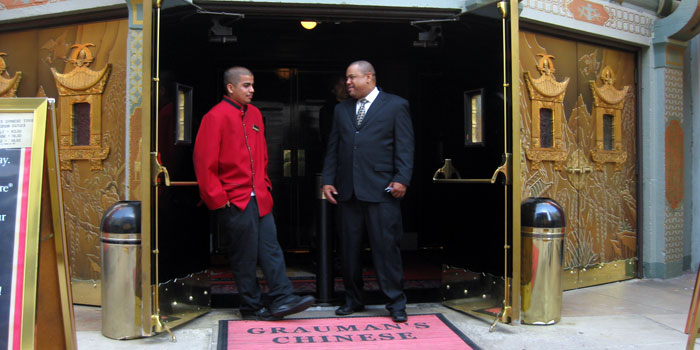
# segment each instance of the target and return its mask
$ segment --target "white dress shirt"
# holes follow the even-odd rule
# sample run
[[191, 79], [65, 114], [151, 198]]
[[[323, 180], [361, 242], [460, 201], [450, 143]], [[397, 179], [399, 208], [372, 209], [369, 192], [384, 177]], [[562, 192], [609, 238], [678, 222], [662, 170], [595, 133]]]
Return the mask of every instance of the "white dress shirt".
[[[379, 92], [378, 88], [375, 85], [375, 87], [368, 95], [363, 98], [369, 102], [365, 103], [365, 114], [366, 114], [370, 107], [370, 106], [376, 98], [378, 96]], [[361, 98], [356, 101], [356, 115], [361, 105], [360, 100], [362, 100], [362, 98]]]

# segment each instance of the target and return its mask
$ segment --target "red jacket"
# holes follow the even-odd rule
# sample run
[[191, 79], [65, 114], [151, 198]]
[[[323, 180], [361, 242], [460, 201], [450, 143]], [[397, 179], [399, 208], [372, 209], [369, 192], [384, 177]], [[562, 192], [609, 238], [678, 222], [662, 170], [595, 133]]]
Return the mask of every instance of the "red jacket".
[[251, 198], [251, 192], [255, 192], [261, 217], [271, 212], [273, 204], [271, 192], [271, 183], [267, 174], [268, 155], [261, 112], [253, 105], [242, 106], [225, 96], [223, 100], [211, 109], [203, 118], [196, 138], [193, 157], [195, 170], [201, 197], [210, 210], [222, 207], [229, 201], [241, 210], [245, 209]]

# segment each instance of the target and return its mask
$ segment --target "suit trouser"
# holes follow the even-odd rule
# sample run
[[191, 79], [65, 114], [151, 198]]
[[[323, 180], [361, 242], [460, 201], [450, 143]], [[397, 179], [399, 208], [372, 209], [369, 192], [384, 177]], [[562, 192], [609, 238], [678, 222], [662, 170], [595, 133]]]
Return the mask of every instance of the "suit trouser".
[[257, 202], [253, 196], [245, 210], [241, 211], [233, 205], [217, 210], [217, 219], [221, 230], [227, 236], [230, 261], [240, 297], [240, 311], [255, 311], [263, 307], [261, 300], [261, 291], [256, 276], [257, 263], [259, 262], [269, 287], [268, 294], [274, 304], [282, 301], [293, 293], [293, 288], [289, 279], [286, 275], [284, 256], [277, 240], [276, 228], [272, 212], [260, 218]]
[[360, 201], [354, 198], [349, 201], [339, 203], [341, 226], [340, 238], [343, 268], [343, 275], [346, 297], [346, 304], [353, 306], [364, 305], [361, 257], [363, 233], [366, 226], [372, 253], [372, 257], [380, 288], [389, 300], [385, 308], [392, 310], [401, 310], [405, 308], [406, 298], [403, 288], [403, 273], [400, 246], [400, 238], [403, 233], [400, 201], [381, 202], [377, 203]]

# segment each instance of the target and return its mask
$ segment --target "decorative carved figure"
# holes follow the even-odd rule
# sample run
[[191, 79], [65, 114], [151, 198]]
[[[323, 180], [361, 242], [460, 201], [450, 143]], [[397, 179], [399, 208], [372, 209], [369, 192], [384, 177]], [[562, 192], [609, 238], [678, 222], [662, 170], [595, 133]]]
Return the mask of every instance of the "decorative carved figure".
[[60, 121], [59, 134], [59, 150], [60, 166], [62, 170], [72, 170], [72, 160], [90, 160], [92, 170], [102, 170], [102, 162], [109, 153], [109, 147], [102, 145], [102, 130], [101, 126], [102, 96], [111, 71], [111, 64], [107, 64], [100, 72], [87, 68], [94, 60], [89, 47], [95, 44], [89, 43], [71, 45], [73, 50], [67, 61], [75, 66], [72, 71], [62, 74], [51, 68], [59, 94], [58, 105], [58, 113]]
[[[541, 75], [538, 79], [531, 78], [530, 72], [525, 72], [524, 76], [530, 97], [532, 130], [530, 148], [526, 150], [526, 158], [532, 162], [532, 167], [535, 171], [540, 168], [542, 161], [554, 161], [554, 170], [561, 170], [567, 159], [567, 150], [564, 149], [562, 131], [563, 101], [569, 80], [568, 76], [562, 83], [555, 80], [554, 56], [546, 54], [538, 54], [541, 58], [538, 63], [537, 68]], [[543, 132], [540, 127], [542, 115], [548, 116], [549, 111], [551, 114], [551, 147], [542, 147]]]
[[[615, 170], [620, 170], [627, 157], [626, 153], [622, 148], [622, 125], [621, 121], [625, 98], [629, 90], [629, 86], [624, 86], [620, 91], [614, 87], [615, 77], [615, 73], [609, 66], [605, 66], [601, 72], [599, 78], [604, 83], [601, 87], [596, 86], [595, 81], [589, 81], [593, 95], [594, 101], [593, 113], [595, 124], [595, 147], [591, 152], [591, 157], [595, 164], [596, 170], [602, 170], [605, 163], [615, 163]], [[609, 138], [612, 137], [607, 143], [613, 147], [606, 147], [605, 138], [606, 133], [605, 120], [606, 116], [611, 119], [611, 125], [606, 132], [610, 133]]]
[[0, 52], [0, 97], [16, 97], [16, 93], [22, 76], [22, 71], [15, 72], [14, 76], [11, 79], [9, 74], [6, 69], [6, 64], [2, 56], [6, 56], [7, 54], [3, 52]]

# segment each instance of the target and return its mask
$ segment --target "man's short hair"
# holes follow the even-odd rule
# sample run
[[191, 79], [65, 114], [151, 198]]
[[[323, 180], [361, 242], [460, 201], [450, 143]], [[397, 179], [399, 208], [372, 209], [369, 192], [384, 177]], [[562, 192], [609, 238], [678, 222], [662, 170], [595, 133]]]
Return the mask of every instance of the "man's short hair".
[[228, 84], [233, 84], [235, 87], [240, 81], [240, 77], [246, 75], [253, 76], [252, 72], [248, 69], [244, 67], [239, 66], [235, 66], [226, 70], [223, 77], [224, 81], [224, 88]]
[[355, 65], [357, 65], [359, 69], [362, 74], [371, 74], [376, 76], [376, 75], [375, 71], [371, 63], [365, 60], [359, 60], [350, 64], [350, 66]]

